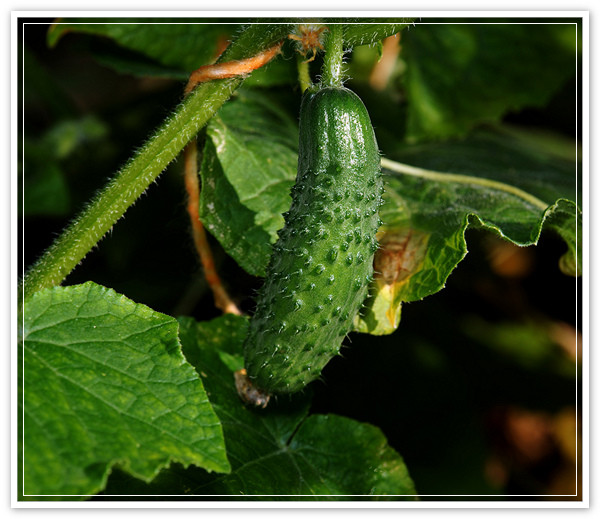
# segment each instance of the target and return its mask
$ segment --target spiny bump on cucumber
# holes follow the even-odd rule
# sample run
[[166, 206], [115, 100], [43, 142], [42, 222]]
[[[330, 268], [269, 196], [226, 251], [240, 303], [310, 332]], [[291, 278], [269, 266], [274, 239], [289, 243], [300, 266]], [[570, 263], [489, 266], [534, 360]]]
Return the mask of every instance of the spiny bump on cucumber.
[[343, 339], [351, 330], [354, 318], [368, 293], [368, 286], [373, 274], [373, 257], [377, 247], [375, 235], [380, 224], [378, 212], [383, 191], [378, 147], [367, 110], [358, 96], [346, 88], [322, 87], [304, 94], [300, 114], [299, 160], [296, 184], [292, 189], [292, 205], [284, 215], [285, 225], [279, 232], [267, 270], [265, 282], [258, 294], [256, 310], [251, 320], [245, 344], [245, 366], [249, 379], [257, 388], [270, 393], [293, 393], [318, 377], [329, 360], [339, 352]]

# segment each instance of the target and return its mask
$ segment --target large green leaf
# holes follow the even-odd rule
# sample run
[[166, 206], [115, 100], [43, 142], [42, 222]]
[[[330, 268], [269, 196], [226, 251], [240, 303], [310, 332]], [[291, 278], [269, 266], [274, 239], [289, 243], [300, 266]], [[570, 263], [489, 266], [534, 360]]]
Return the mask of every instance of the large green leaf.
[[[58, 19], [48, 32], [47, 42], [52, 48], [66, 33], [79, 32], [110, 38], [123, 47], [142, 54], [169, 68], [175, 77], [179, 77], [181, 72], [190, 72], [214, 59], [220, 42], [226, 41], [238, 26], [211, 21], [206, 19], [172, 18], [155, 19], [151, 18], [128, 19], [124, 18], [96, 19], [78, 18]], [[167, 75], [165, 70], [161, 75]]]
[[228, 455], [232, 465], [231, 474], [224, 476], [213, 475], [195, 468], [184, 469], [176, 466], [164, 471], [148, 486], [129, 478], [124, 484], [122, 474], [116, 474], [106, 490], [106, 494], [121, 494], [124, 487], [136, 493], [180, 496], [184, 494], [196, 497], [216, 498], [266, 496], [271, 499], [334, 498], [344, 496], [399, 496], [404, 499], [416, 492], [401, 457], [387, 445], [386, 439], [376, 427], [334, 415], [307, 415], [311, 395], [307, 393], [273, 402], [265, 409], [248, 408], [238, 397], [234, 383], [234, 369], [243, 364], [242, 345], [247, 329], [247, 319], [227, 315], [208, 322], [198, 323], [188, 318], [182, 318], [180, 333], [185, 355], [201, 374], [212, 403], [223, 424]]
[[277, 239], [277, 230], [283, 226], [282, 213], [288, 209], [291, 202], [289, 192], [296, 175], [297, 159], [297, 128], [294, 120], [265, 96], [246, 92], [224, 106], [208, 126], [206, 144], [201, 165], [202, 187], [200, 206], [200, 217], [208, 229], [239, 264], [251, 274], [263, 276], [270, 253], [270, 245]]
[[176, 320], [135, 303], [109, 289], [90, 282], [83, 285], [49, 289], [38, 292], [25, 303], [23, 337], [22, 380], [19, 401], [23, 418], [23, 495], [35, 499], [90, 495], [102, 489], [113, 465], [147, 481], [172, 462], [197, 465], [211, 471], [228, 472], [230, 467], [226, 456], [221, 425], [210, 404], [199, 376], [183, 357], [177, 335], [178, 325]]
[[373, 284], [372, 296], [356, 326], [359, 331], [379, 334], [392, 332], [398, 325], [401, 302], [419, 300], [442, 289], [448, 277], [467, 252], [465, 233], [469, 227], [486, 229], [519, 246], [536, 245], [544, 226], [557, 233], [566, 241], [567, 251], [560, 260], [560, 265], [565, 274], [576, 275], [581, 271], [581, 211], [576, 205], [576, 162], [543, 153], [506, 134], [486, 131], [464, 140], [407, 147], [394, 155], [400, 162], [383, 159], [381, 164], [388, 175], [386, 190], [387, 203], [380, 214], [384, 222], [379, 238], [382, 248], [376, 255], [378, 275]]
[[576, 75], [576, 32], [575, 19], [568, 23], [556, 24], [554, 20], [542, 23], [538, 20], [527, 23], [502, 22], [439, 23], [424, 20], [415, 27], [403, 33], [403, 58], [407, 65], [405, 83], [408, 104], [407, 137], [411, 140], [417, 140], [463, 135], [476, 124], [499, 120], [505, 113], [527, 107], [543, 107], [566, 80]]
[[[431, 234], [429, 248], [435, 235], [446, 235], [444, 239], [446, 252], [435, 255], [435, 264], [441, 267], [443, 257], [449, 258], [458, 250], [465, 254], [464, 231], [468, 223], [487, 229], [520, 246], [536, 245], [544, 224], [561, 233], [568, 247], [566, 264], [574, 264], [575, 246], [581, 246], [581, 242], [575, 243], [576, 232], [581, 232], [580, 211], [574, 203], [579, 197], [577, 191], [577, 164], [575, 160], [566, 160], [549, 153], [544, 153], [507, 134], [491, 130], [478, 132], [467, 139], [408, 147], [394, 154], [394, 159], [414, 168], [395, 165], [384, 160], [382, 164], [389, 175], [388, 204], [382, 209], [382, 216], [388, 227], [401, 228], [409, 221], [412, 229]], [[579, 263], [576, 270], [564, 272], [576, 276], [581, 267]], [[425, 293], [421, 287], [409, 300], [419, 299], [417, 292]], [[440, 277], [431, 273], [432, 278]]]

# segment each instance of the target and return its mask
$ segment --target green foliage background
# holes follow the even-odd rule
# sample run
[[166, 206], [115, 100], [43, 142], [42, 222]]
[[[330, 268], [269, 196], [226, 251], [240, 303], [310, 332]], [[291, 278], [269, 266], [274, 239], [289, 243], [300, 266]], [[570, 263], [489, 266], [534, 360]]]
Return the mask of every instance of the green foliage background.
[[[180, 162], [174, 161], [67, 280], [67, 286], [36, 294], [26, 313], [25, 373], [26, 441], [39, 456], [24, 481], [44, 494], [100, 494], [94, 499], [131, 499], [131, 494], [173, 495], [306, 494], [421, 494], [420, 499], [440, 499], [439, 495], [497, 496], [552, 493], [561, 470], [574, 471], [557, 438], [545, 457], [524, 462], [507, 432], [514, 409], [553, 417], [574, 406], [578, 360], [565, 352], [554, 330], [563, 325], [575, 338], [581, 281], [569, 276], [578, 270], [580, 218], [575, 136], [582, 133], [575, 123], [579, 108], [575, 104], [577, 41], [573, 19], [560, 24], [490, 24], [428, 19], [406, 27], [407, 20], [373, 26], [354, 24], [347, 38], [356, 46], [348, 58], [349, 87], [360, 94], [371, 113], [383, 157], [429, 171], [468, 176], [467, 182], [443, 182], [387, 169], [387, 203], [382, 213], [389, 233], [402, 233], [408, 228], [427, 234], [427, 255], [393, 298], [403, 317], [399, 329], [386, 337], [352, 333], [340, 358], [335, 358], [305, 394], [276, 404], [264, 414], [244, 408], [233, 391], [231, 372], [239, 363], [245, 319], [219, 316], [198, 265], [189, 234]], [[231, 37], [241, 31], [236, 19], [220, 25], [83, 24], [68, 20], [56, 25], [26, 25], [23, 51], [24, 163], [22, 258], [27, 267], [50, 245], [52, 239], [179, 103], [188, 72], [212, 59], [219, 36]], [[295, 176], [299, 92], [293, 43], [286, 43], [282, 57], [254, 74], [200, 134], [202, 191], [200, 216], [209, 231], [218, 269], [231, 295], [248, 315]], [[106, 341], [122, 344], [132, 332], [129, 312], [162, 322], [166, 336], [134, 343], [141, 363], [155, 361], [158, 370], [174, 361], [182, 370], [159, 371], [160, 380], [174, 386], [165, 413], [180, 413], [178, 375], [185, 378], [218, 432], [208, 448], [198, 448], [195, 434], [175, 434], [179, 441], [164, 442], [128, 424], [144, 394], [167, 398], [153, 387], [156, 372], [145, 370], [131, 402], [121, 401], [135, 363], [125, 351], [94, 360], [87, 358], [94, 340], [101, 355]], [[403, 28], [400, 55], [385, 91], [375, 93], [367, 79], [382, 50], [376, 41]], [[388, 333], [376, 298], [361, 327], [373, 333]], [[479, 177], [515, 187], [551, 207], [545, 210], [499, 188], [479, 183]], [[61, 313], [61, 297], [66, 308], [86, 308], [91, 325]], [[122, 318], [120, 333], [110, 327], [96, 339], [89, 329]], [[498, 457], [507, 460], [503, 479], [490, 476], [490, 465]], [[105, 366], [125, 377], [112, 388], [102, 381]], [[497, 266], [500, 252], [523, 266], [512, 271]], [[40, 327], [36, 312], [47, 319], [51, 308], [60, 316]], [[99, 394], [100, 406], [84, 399], [83, 394]], [[128, 438], [128, 442], [104, 443], [101, 437]], [[69, 345], [69, 354], [51, 353], [58, 346]], [[155, 407], [141, 414], [153, 423]], [[166, 420], [165, 431], [184, 426]], [[69, 444], [75, 430], [84, 440]], [[317, 75], [321, 56], [310, 67]]]

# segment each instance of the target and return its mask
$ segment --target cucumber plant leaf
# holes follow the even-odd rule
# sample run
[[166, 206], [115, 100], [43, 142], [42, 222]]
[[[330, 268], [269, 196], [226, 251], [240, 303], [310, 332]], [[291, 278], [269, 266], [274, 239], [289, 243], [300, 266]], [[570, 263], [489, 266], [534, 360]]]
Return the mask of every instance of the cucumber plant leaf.
[[345, 495], [396, 496], [406, 498], [417, 493], [400, 455], [387, 445], [385, 437], [376, 427], [336, 415], [307, 415], [310, 404], [309, 392], [271, 402], [266, 409], [248, 408], [239, 398], [234, 383], [235, 357], [242, 363], [242, 347], [247, 328], [247, 320], [241, 317], [226, 315], [207, 322], [196, 322], [190, 318], [180, 318], [180, 333], [184, 354], [202, 376], [204, 384], [223, 426], [228, 453], [233, 468], [229, 475], [215, 475], [194, 467], [173, 466], [165, 470], [150, 484], [135, 481], [120, 472], [110, 479], [105, 494], [121, 494], [120, 488], [133, 489], [132, 494], [190, 495], [197, 499], [203, 496], [211, 499], [242, 495], [246, 498], [293, 499], [335, 499]]
[[89, 282], [82, 285], [49, 289], [38, 292], [25, 302], [22, 350], [22, 375], [19, 402], [22, 417], [23, 489], [24, 498], [49, 499], [70, 496], [85, 497], [102, 489], [112, 468], [116, 466], [148, 482], [164, 467], [175, 461], [185, 465], [195, 464], [211, 471], [228, 472], [230, 468], [226, 455], [221, 425], [208, 399], [199, 376], [181, 354], [177, 320], [135, 303], [107, 288]]
[[211, 62], [217, 53], [220, 42], [225, 42], [239, 26], [228, 23], [217, 23], [213, 20], [181, 18], [177, 19], [129, 18], [93, 19], [85, 18], [58, 19], [51, 27], [47, 35], [47, 42], [50, 47], [56, 46], [59, 40], [67, 33], [84, 33], [109, 38], [120, 46], [152, 59], [166, 68], [160, 75], [166, 76], [169, 69], [173, 78], [181, 79], [182, 74], [188, 74], [200, 66]]
[[97, 63], [118, 73], [139, 77], [148, 77], [185, 82], [189, 79], [190, 73], [176, 66], [170, 66], [164, 65], [143, 54], [125, 48], [117, 45], [97, 45], [90, 45], [90, 54]]
[[576, 48], [577, 34], [575, 19], [569, 23], [562, 20], [556, 23], [512, 23], [499, 21], [495, 23], [445, 23], [422, 20], [414, 30], [403, 31], [402, 39], [402, 57], [406, 64], [404, 83], [407, 101], [407, 138], [412, 141], [462, 135], [479, 123], [498, 121], [506, 113], [526, 107], [543, 107], [567, 80], [575, 77], [577, 62]]
[[465, 232], [470, 227], [488, 230], [519, 246], [536, 245], [544, 228], [557, 232], [564, 240], [568, 248], [558, 263], [565, 274], [576, 275], [581, 271], [581, 210], [576, 206], [577, 162], [538, 152], [534, 148], [505, 133], [482, 131], [464, 140], [411, 146], [393, 155], [401, 162], [382, 160], [384, 172], [388, 174], [386, 193], [387, 204], [381, 209], [381, 217], [385, 224], [380, 230], [379, 240], [382, 246], [375, 260], [380, 273], [372, 285], [373, 295], [356, 326], [357, 330], [379, 334], [392, 332], [398, 324], [400, 303], [421, 299], [442, 289], [448, 277], [467, 252]]
[[202, 179], [202, 187], [200, 203], [200, 217], [211, 234], [216, 237], [228, 253], [250, 274], [263, 276], [270, 254], [270, 248], [277, 238], [277, 230], [283, 226], [283, 214], [291, 204], [290, 190], [296, 177], [297, 159], [297, 128], [295, 120], [265, 96], [257, 93], [245, 92], [224, 106], [208, 125], [206, 143], [200, 168]]
[[[566, 258], [562, 260], [562, 266], [575, 265], [573, 269], [564, 270], [565, 274], [579, 275], [581, 267], [581, 243], [575, 241], [576, 233], [581, 233], [581, 210], [575, 203], [581, 197], [577, 190], [578, 163], [574, 160], [561, 159], [553, 154], [541, 152], [509, 134], [492, 130], [482, 130], [465, 139], [407, 147], [393, 154], [393, 158], [417, 169], [399, 167], [391, 161], [382, 161], [384, 171], [389, 174], [388, 203], [382, 210], [382, 218], [390, 228], [410, 220], [412, 228], [433, 234], [455, 226], [459, 221], [461, 229], [469, 219], [475, 227], [484, 228], [519, 246], [536, 245], [544, 225], [560, 233], [567, 245]], [[446, 238], [449, 248], [466, 250], [466, 244], [455, 247], [459, 242], [456, 236]], [[416, 292], [407, 300], [416, 300], [422, 297]], [[574, 264], [576, 251], [578, 263]]]

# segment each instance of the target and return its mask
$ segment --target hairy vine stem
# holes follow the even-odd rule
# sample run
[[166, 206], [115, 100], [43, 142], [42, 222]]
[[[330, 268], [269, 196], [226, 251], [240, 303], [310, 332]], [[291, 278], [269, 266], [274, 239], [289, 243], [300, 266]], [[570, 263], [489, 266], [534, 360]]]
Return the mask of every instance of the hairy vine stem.
[[[19, 288], [19, 306], [37, 291], [60, 284], [72, 270], [112, 227], [125, 212], [187, 144], [241, 84], [242, 80], [239, 76], [201, 84], [188, 96], [152, 137], [72, 222], [29, 270]], [[224, 53], [220, 61], [242, 60], [266, 50], [286, 36], [290, 28], [288, 24], [258, 24], [248, 26]]]

